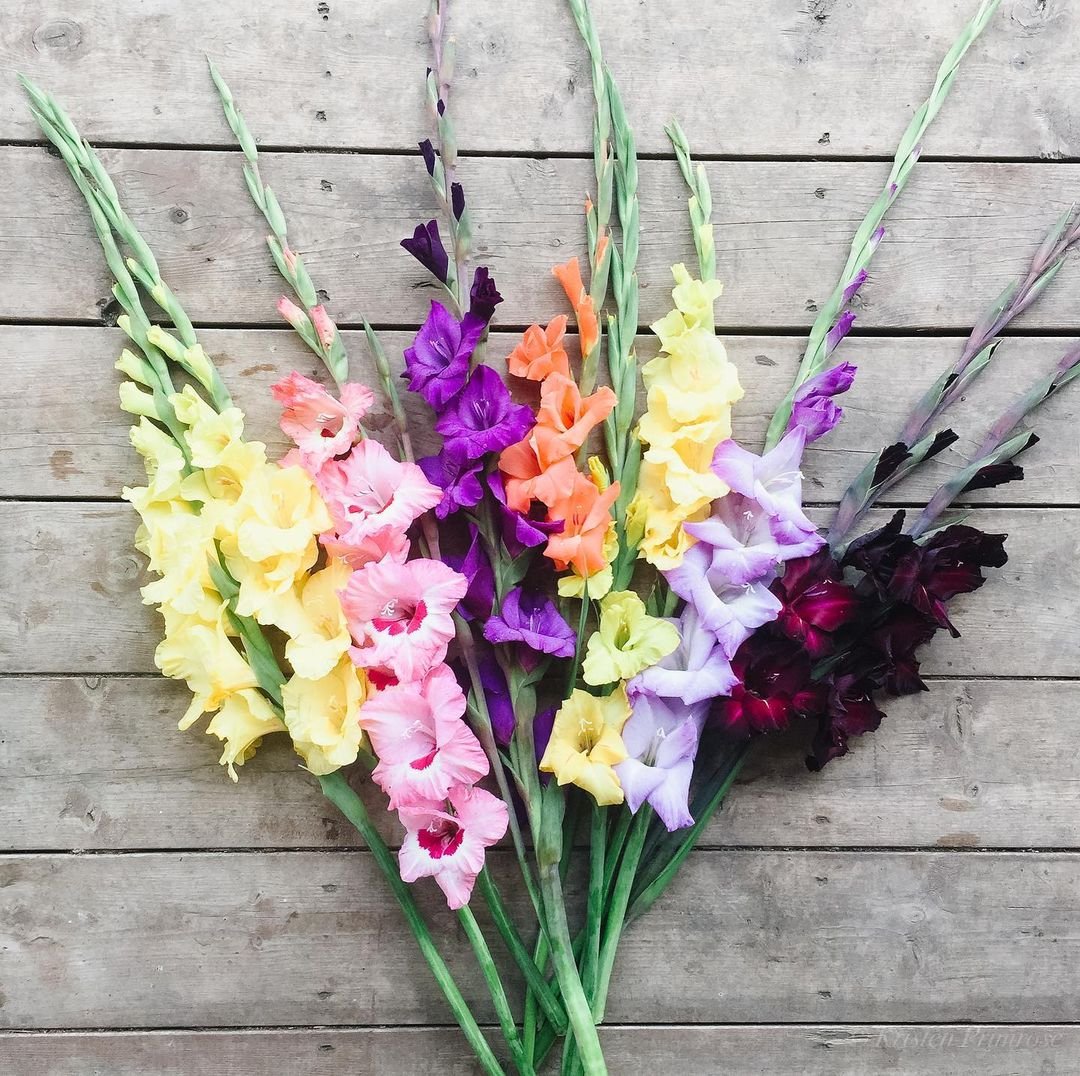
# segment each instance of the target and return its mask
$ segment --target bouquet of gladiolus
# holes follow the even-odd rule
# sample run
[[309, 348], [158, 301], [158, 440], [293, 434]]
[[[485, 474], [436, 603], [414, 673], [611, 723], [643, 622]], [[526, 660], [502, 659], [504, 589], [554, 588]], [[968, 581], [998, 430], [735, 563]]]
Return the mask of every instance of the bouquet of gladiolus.
[[[857, 368], [834, 357], [855, 319], [850, 309], [931, 124], [966, 53], [998, 6], [985, 0], [943, 62], [935, 85], [902, 139], [887, 183], [856, 234], [846, 266], [811, 330], [804, 358], [759, 454], [731, 439], [731, 412], [743, 389], [715, 331], [716, 265], [709, 184], [677, 123], [668, 130], [689, 194], [690, 233], [700, 272], [674, 265], [673, 309], [653, 326], [660, 352], [638, 369], [638, 221], [635, 141], [585, 0], [569, 1], [593, 64], [595, 193], [586, 205], [587, 283], [578, 257], [553, 268], [577, 325], [572, 339], [566, 310], [545, 313], [506, 357], [490, 354], [489, 328], [501, 297], [487, 267], [470, 268], [471, 231], [449, 107], [452, 62], [444, 1], [435, 0], [427, 87], [433, 131], [420, 152], [442, 213], [401, 242], [441, 290], [396, 372], [374, 329], [364, 323], [379, 392], [351, 379], [345, 344], [289, 238], [282, 207], [260, 173], [257, 146], [220, 74], [210, 70], [242, 152], [245, 184], [269, 228], [269, 251], [290, 292], [278, 309], [327, 370], [326, 384], [288, 372], [272, 388], [292, 450], [278, 462], [244, 434], [244, 420], [98, 158], [51, 97], [27, 83], [33, 111], [84, 195], [123, 306], [120, 405], [138, 418], [130, 439], [146, 463], [147, 485], [124, 492], [143, 520], [135, 541], [155, 578], [142, 592], [165, 620], [157, 665], [193, 691], [182, 729], [206, 715], [232, 779], [268, 734], [287, 734], [300, 758], [371, 848], [484, 1072], [503, 1073], [408, 886], [432, 877], [458, 916], [485, 977], [512, 1067], [533, 1074], [563, 1036], [563, 1073], [606, 1072], [598, 1036], [621, 932], [661, 895], [726, 795], [745, 757], [768, 733], [797, 723], [807, 730], [809, 768], [818, 770], [882, 721], [881, 699], [923, 690], [916, 651], [944, 627], [955, 635], [947, 604], [1005, 562], [1004, 540], [948, 517], [965, 492], [1022, 478], [1016, 458], [1036, 441], [1024, 419], [1080, 371], [1080, 352], [1071, 351], [993, 424], [976, 450], [908, 526], [904, 513], [857, 537], [858, 524], [880, 497], [957, 439], [939, 420], [997, 355], [1003, 329], [1041, 295], [1080, 233], [1069, 214], [1054, 226], [1023, 279], [1001, 296], [889, 445], [880, 448], [848, 488], [826, 534], [803, 512], [801, 461], [805, 446], [835, 428]], [[534, 919], [516, 924], [485, 866], [485, 854], [508, 830]], [[514, 1013], [483, 929], [470, 908], [475, 890], [527, 986], [523, 1012]], [[395, 859], [353, 787], [368, 778], [383, 792], [404, 833]], [[564, 883], [580, 834], [587, 863], [583, 910], [564, 901]], [[401, 397], [407, 389], [425, 412], [411, 424]], [[171, 325], [152, 323], [147, 297]]]

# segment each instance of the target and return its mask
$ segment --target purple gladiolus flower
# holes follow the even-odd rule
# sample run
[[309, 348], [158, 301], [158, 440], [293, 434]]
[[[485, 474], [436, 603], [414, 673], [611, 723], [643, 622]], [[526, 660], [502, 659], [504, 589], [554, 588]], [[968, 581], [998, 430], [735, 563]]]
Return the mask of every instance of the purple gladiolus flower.
[[468, 458], [476, 459], [488, 453], [499, 451], [523, 439], [535, 420], [528, 406], [513, 404], [509, 390], [497, 372], [488, 366], [478, 365], [463, 389], [450, 401], [434, 428], [451, 443], [458, 446]]
[[456, 220], [460, 221], [465, 209], [465, 198], [462, 186], [457, 182], [451, 183], [451, 206], [453, 215]]
[[448, 564], [466, 578], [468, 585], [466, 593], [459, 603], [458, 610], [466, 620], [478, 619], [485, 620], [491, 616], [495, 593], [494, 572], [481, 540], [479, 532], [475, 525], [470, 523], [471, 544], [464, 557], [449, 555], [445, 557]]
[[837, 321], [827, 333], [825, 341], [825, 353], [826, 357], [832, 354], [841, 342], [848, 334], [857, 316], [849, 310], [841, 314]]
[[503, 300], [488, 269], [482, 266], [475, 269], [470, 294], [470, 304], [469, 315], [485, 325], [491, 320], [496, 306]]
[[488, 711], [496, 741], [502, 746], [508, 745], [515, 729], [516, 717], [505, 676], [493, 652], [487, 649], [481, 651], [478, 660], [480, 679], [483, 686]]
[[645, 694], [633, 698], [631, 716], [622, 730], [622, 737], [630, 758], [614, 766], [625, 795], [628, 808], [635, 814], [646, 800], [655, 810], [670, 832], [694, 824], [688, 803], [690, 781], [708, 706], [705, 702], [687, 708], [677, 700]]
[[732, 582], [723, 571], [712, 567], [712, 552], [708, 545], [700, 542], [688, 550], [679, 566], [665, 573], [671, 589], [696, 608], [702, 629], [715, 635], [726, 656], [732, 657], [742, 643], [760, 627], [775, 620], [783, 606], [770, 592], [767, 585], [771, 579], [740, 584]]
[[414, 338], [413, 345], [403, 352], [410, 390], [421, 394], [436, 413], [441, 413], [452, 398], [463, 389], [468, 377], [470, 360], [484, 326], [467, 315], [460, 323], [440, 302], [432, 301], [428, 316]]
[[816, 534], [816, 528], [802, 511], [802, 475], [800, 466], [807, 433], [799, 426], [787, 433], [778, 445], [763, 456], [747, 451], [730, 439], [720, 444], [716, 449], [712, 463], [712, 471], [734, 491], [757, 501], [775, 520], [774, 530], [789, 536], [793, 542], [799, 540], [799, 535]]
[[475, 507], [483, 497], [483, 489], [480, 478], [481, 462], [470, 460], [458, 449], [450, 445], [437, 455], [422, 458], [417, 461], [429, 482], [443, 490], [443, 498], [434, 510], [437, 518], [441, 520], [463, 508]]
[[698, 614], [693, 605], [687, 605], [681, 617], [668, 620], [679, 630], [680, 643], [676, 650], [629, 681], [627, 690], [632, 702], [637, 695], [651, 695], [680, 701], [687, 707], [728, 694], [737, 682], [728, 658], [712, 633], [701, 629]]
[[540, 593], [526, 594], [522, 587], [516, 587], [504, 596], [501, 611], [490, 618], [484, 627], [484, 637], [494, 643], [521, 643], [533, 651], [559, 657], [572, 657], [575, 651], [576, 634], [565, 621], [550, 598]]
[[406, 250], [434, 276], [443, 283], [447, 282], [449, 267], [449, 258], [441, 239], [437, 221], [433, 219], [425, 224], [418, 224], [412, 237], [404, 239], [399, 244]]
[[843, 409], [833, 402], [833, 397], [850, 390], [858, 369], [851, 363], [843, 362], [807, 380], [795, 395], [789, 430], [799, 426], [805, 431], [807, 443], [814, 441], [833, 429], [843, 416]]
[[[562, 532], [564, 521], [546, 521], [508, 508], [502, 475], [495, 470], [486, 480], [498, 507], [502, 540], [510, 559], [518, 557], [528, 548], [532, 548], [545, 544], [550, 534]], [[538, 513], [547, 511], [538, 501], [532, 510]]]

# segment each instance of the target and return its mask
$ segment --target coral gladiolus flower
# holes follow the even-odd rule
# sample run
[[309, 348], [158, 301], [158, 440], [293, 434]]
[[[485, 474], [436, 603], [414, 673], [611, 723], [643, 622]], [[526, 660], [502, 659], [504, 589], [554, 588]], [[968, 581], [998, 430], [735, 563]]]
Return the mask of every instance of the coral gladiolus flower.
[[553, 773], [561, 786], [572, 782], [586, 791], [602, 806], [623, 803], [623, 791], [613, 766], [625, 760], [628, 754], [620, 734], [631, 713], [624, 686], [620, 685], [610, 696], [597, 697], [582, 689], [575, 689], [556, 714], [552, 731], [539, 768], [544, 772]]
[[446, 565], [422, 558], [401, 564], [385, 561], [369, 564], [353, 574], [341, 595], [342, 606], [356, 645], [351, 650], [353, 661], [362, 668], [386, 668], [399, 680], [405, 682], [420, 679], [445, 659], [448, 643], [455, 633], [452, 612], [469, 588], [466, 578]]
[[556, 373], [566, 376], [570, 374], [568, 356], [562, 343], [568, 320], [565, 315], [559, 315], [551, 320], [544, 330], [538, 325], [531, 325], [525, 332], [522, 340], [514, 349], [506, 361], [511, 374], [531, 380], [540, 381]]
[[570, 455], [584, 444], [591, 431], [606, 419], [618, 402], [615, 393], [605, 385], [587, 397], [582, 397], [575, 381], [566, 375], [552, 373], [541, 385], [541, 401], [537, 416], [537, 436], [545, 429], [555, 434]]
[[581, 352], [583, 357], [590, 353], [599, 340], [599, 331], [598, 322], [592, 299], [585, 288], [581, 274], [578, 258], [574, 257], [565, 264], [554, 267], [552, 272], [563, 288], [575, 312], [577, 318]]
[[294, 371], [271, 387], [271, 393], [283, 409], [280, 424], [282, 431], [299, 447], [305, 468], [314, 473], [327, 461], [349, 450], [356, 436], [360, 422], [375, 401], [371, 389], [357, 383], [347, 383], [342, 386], [340, 400], [334, 398], [320, 384]]
[[496, 843], [505, 833], [508, 823], [508, 808], [502, 800], [483, 789], [471, 787], [457, 787], [448, 796], [450, 811], [432, 806], [401, 810], [400, 817], [407, 830], [399, 852], [399, 867], [402, 880], [411, 883], [422, 877], [433, 877], [444, 893], [449, 907], [455, 911], [468, 903], [477, 876], [484, 864], [486, 848]]
[[378, 692], [359, 712], [360, 724], [368, 735], [380, 760], [371, 776], [388, 796], [390, 809], [419, 806], [444, 800], [453, 788], [474, 783], [490, 771], [488, 759], [475, 735], [464, 721], [466, 700], [452, 671], [445, 665], [438, 665], [421, 681], [392, 685]]
[[608, 566], [603, 551], [610, 521], [610, 512], [619, 494], [619, 483], [614, 483], [601, 493], [590, 479], [578, 473], [570, 494], [551, 505], [549, 519], [563, 521], [563, 531], [550, 536], [544, 552], [561, 572], [572, 565], [577, 574], [583, 577], [598, 573]]
[[[507, 505], [513, 511], [527, 513], [534, 499], [549, 507], [569, 496], [579, 475], [571, 453], [564, 453], [556, 436], [549, 431], [547, 437], [537, 437], [535, 428], [532, 435], [503, 450], [499, 458], [499, 467], [504, 476], [504, 487]], [[546, 452], [553, 448], [557, 458], [551, 459]]]

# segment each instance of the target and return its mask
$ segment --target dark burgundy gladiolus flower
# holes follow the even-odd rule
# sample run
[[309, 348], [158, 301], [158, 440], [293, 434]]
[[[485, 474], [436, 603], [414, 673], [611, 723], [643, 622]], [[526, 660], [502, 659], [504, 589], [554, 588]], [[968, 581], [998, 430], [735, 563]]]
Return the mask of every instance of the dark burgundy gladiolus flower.
[[436, 161], [436, 152], [430, 139], [425, 139], [418, 144], [425, 163], [426, 168], [430, 176], [434, 176]]
[[399, 244], [406, 250], [434, 276], [443, 283], [447, 282], [449, 267], [449, 258], [441, 240], [437, 221], [433, 219], [425, 224], [417, 225], [412, 237], [404, 239]]
[[888, 597], [888, 583], [891, 579], [898, 559], [916, 545], [910, 536], [901, 533], [905, 517], [904, 510], [899, 510], [886, 525], [852, 541], [841, 563], [845, 566], [852, 566], [865, 574], [870, 587], [882, 597]]
[[847, 753], [849, 737], [876, 730], [886, 715], [875, 706], [872, 696], [873, 685], [852, 675], [837, 676], [830, 687], [826, 713], [819, 718], [819, 725], [811, 746], [812, 753], [807, 759], [807, 767], [813, 771], [819, 771], [830, 761]]
[[960, 635], [947, 616], [946, 602], [958, 594], [971, 592], [982, 586], [985, 581], [981, 567], [1002, 567], [1008, 559], [1004, 549], [1005, 534], [987, 534], [966, 525], [954, 525], [935, 535], [922, 546], [914, 545], [898, 559], [888, 586], [891, 596], [911, 606], [930, 617], [956, 637]]
[[783, 604], [775, 626], [790, 639], [802, 643], [811, 657], [817, 659], [831, 652], [834, 647], [832, 633], [853, 618], [859, 605], [855, 590], [841, 581], [841, 569], [826, 547], [811, 556], [789, 562], [783, 577], [772, 584], [771, 591]]
[[865, 641], [871, 653], [870, 662], [878, 667], [878, 686], [895, 697], [928, 690], [919, 673], [919, 662], [915, 655], [916, 649], [930, 641], [938, 629], [937, 623], [911, 607], [900, 605], [890, 611], [885, 622], [871, 632]]
[[989, 465], [979, 470], [960, 493], [966, 493], [981, 489], [993, 488], [1014, 481], [1018, 481], [1024, 479], [1024, 472], [1023, 468], [1011, 461]]
[[451, 183], [451, 206], [453, 215], [456, 220], [460, 221], [465, 209], [465, 198], [462, 186], [457, 182]]
[[797, 718], [818, 712], [824, 701], [823, 688], [812, 682], [810, 657], [803, 649], [786, 640], [754, 635], [740, 647], [730, 663], [740, 682], [732, 689], [729, 697], [718, 700], [713, 712], [714, 723], [730, 736], [740, 737], [783, 729]]

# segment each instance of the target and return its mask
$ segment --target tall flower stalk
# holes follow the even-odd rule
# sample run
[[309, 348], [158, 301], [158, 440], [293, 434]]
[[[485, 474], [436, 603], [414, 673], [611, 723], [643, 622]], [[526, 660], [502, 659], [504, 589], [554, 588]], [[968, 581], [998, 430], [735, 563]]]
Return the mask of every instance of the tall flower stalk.
[[923, 138], [947, 97], [964, 56], [986, 27], [1000, 4], [1000, 0], [983, 0], [942, 61], [929, 96], [917, 110], [897, 147], [892, 167], [884, 188], [857, 230], [839, 281], [820, 309], [811, 329], [806, 349], [792, 386], [774, 414], [766, 435], [765, 449], [769, 450], [777, 445], [787, 430], [796, 394], [802, 384], [825, 368], [830, 352], [828, 336], [850, 302], [852, 285], [864, 277], [884, 233], [882, 221], [903, 190], [919, 157]]

